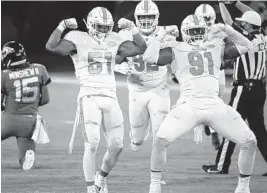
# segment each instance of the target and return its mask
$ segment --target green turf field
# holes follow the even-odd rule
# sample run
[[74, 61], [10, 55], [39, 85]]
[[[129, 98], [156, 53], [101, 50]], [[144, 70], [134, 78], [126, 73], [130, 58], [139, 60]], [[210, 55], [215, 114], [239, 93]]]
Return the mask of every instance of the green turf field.
[[[17, 158], [18, 151], [16, 145], [16, 140], [12, 138], [2, 142], [1, 155], [2, 172], [1, 177], [1, 188], [3, 193], [86, 193], [82, 167], [83, 145], [82, 135], [80, 130], [77, 132], [73, 154], [68, 156], [68, 145], [72, 130], [75, 115], [77, 94], [79, 89], [76, 81], [72, 75], [64, 75], [52, 74], [52, 83], [50, 87], [51, 100], [50, 104], [40, 109], [40, 114], [45, 118], [49, 132], [51, 143], [37, 146], [35, 169], [27, 172], [20, 170]], [[169, 150], [168, 155], [167, 164], [163, 175], [167, 185], [163, 186], [163, 193], [233, 193], [237, 182], [237, 154], [240, 148], [236, 148], [229, 175], [209, 175], [204, 173], [201, 168], [202, 164], [209, 164], [213, 163], [216, 153], [211, 146], [211, 142], [209, 137], [204, 136], [204, 140], [202, 145], [195, 144], [192, 139], [192, 133], [189, 133], [181, 139], [174, 143]], [[149, 166], [149, 160], [151, 148], [151, 136], [141, 151], [135, 153], [130, 149], [128, 133], [129, 128], [128, 111], [128, 91], [124, 84], [120, 84], [125, 80], [119, 76], [118, 94], [119, 100], [124, 114], [125, 122], [125, 141], [124, 149], [115, 168], [108, 179], [109, 193], [148, 193], [150, 179]], [[259, 152], [257, 151], [254, 173], [252, 177], [251, 186], [251, 193], [267, 193], [267, 178], [260, 175], [267, 171], [267, 167]], [[97, 165], [100, 166], [102, 158], [106, 149], [105, 142], [102, 137], [97, 156]], [[172, 105], [178, 97], [179, 91], [173, 84], [171, 91]], [[225, 94], [225, 101], [228, 102], [230, 91], [229, 82]]]

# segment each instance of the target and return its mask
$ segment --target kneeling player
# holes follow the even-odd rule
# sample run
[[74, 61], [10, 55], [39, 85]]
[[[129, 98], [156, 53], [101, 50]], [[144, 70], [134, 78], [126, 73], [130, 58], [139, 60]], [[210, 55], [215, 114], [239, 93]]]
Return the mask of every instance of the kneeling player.
[[45, 67], [41, 64], [31, 63], [27, 61], [26, 54], [23, 46], [17, 42], [12, 41], [5, 44], [2, 50], [2, 63], [6, 69], [1, 72], [1, 92], [2, 98], [1, 103], [3, 111], [1, 115], [2, 120], [1, 123], [1, 140], [4, 140], [10, 137], [16, 137], [19, 151], [19, 162], [23, 170], [28, 170], [33, 167], [35, 158], [35, 142], [31, 139], [35, 128], [37, 118], [38, 106], [46, 105], [49, 101], [49, 95], [47, 86], [51, 81]]

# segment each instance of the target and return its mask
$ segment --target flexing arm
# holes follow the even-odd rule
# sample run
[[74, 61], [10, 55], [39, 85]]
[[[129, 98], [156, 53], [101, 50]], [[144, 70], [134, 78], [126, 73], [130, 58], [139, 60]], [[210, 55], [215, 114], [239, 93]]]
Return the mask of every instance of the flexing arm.
[[224, 59], [234, 59], [249, 51], [249, 50], [251, 50], [246, 47], [234, 44], [233, 42], [229, 42], [225, 44], [224, 55]]
[[147, 46], [145, 41], [139, 32], [139, 31], [133, 22], [127, 19], [123, 18], [121, 18], [118, 22], [119, 29], [120, 28], [129, 30], [133, 38], [133, 41], [126, 41], [121, 44], [118, 50], [118, 55], [122, 58], [143, 54], [147, 47]]
[[40, 99], [39, 106], [42, 106], [48, 104], [50, 100], [48, 89], [47, 85], [43, 85], [45, 86], [42, 86], [41, 91], [41, 95]]
[[[63, 20], [59, 25], [53, 32], [50, 37], [47, 43], [46, 44], [46, 49], [49, 51], [62, 55], [68, 55], [72, 53], [72, 52], [76, 50], [76, 46], [70, 41], [63, 39], [61, 39], [62, 32], [68, 27], [73, 29], [77, 28], [77, 24], [76, 20], [74, 19], [69, 19], [67, 20]], [[76, 22], [76, 24], [74, 23]], [[73, 23], [70, 23], [71, 22]]]
[[[137, 34], [139, 35], [134, 35], [137, 37], [134, 37], [133, 41], [126, 41], [121, 44], [118, 51], [118, 57], [116, 57], [116, 62], [117, 64], [121, 63], [126, 57], [134, 56], [136, 55], [143, 54], [147, 47], [146, 43], [145, 42], [139, 33]], [[117, 62], [118, 60], [118, 63]]]
[[239, 0], [235, 2], [234, 5], [243, 13], [245, 13], [247, 11], [254, 11], [254, 10], [245, 4], [241, 2]]
[[219, 5], [222, 18], [225, 24], [227, 24], [231, 26], [232, 26], [233, 22], [232, 18], [224, 3], [222, 2], [220, 2]]
[[172, 63], [172, 62], [174, 58], [173, 52], [171, 47], [167, 47], [167, 48], [160, 49], [160, 45], [161, 43], [157, 40], [156, 40], [152, 42], [151, 43], [146, 50], [143, 56], [143, 58], [144, 62], [145, 62], [161, 66], [166, 65]]
[[[228, 39], [232, 41], [234, 43], [241, 46], [245, 47], [249, 49], [252, 49], [253, 47], [253, 43], [250, 41], [243, 35], [237, 31], [232, 27], [231, 26], [226, 24], [227, 25], [221, 24], [216, 24], [212, 27], [216, 28], [220, 28], [223, 31], [228, 35]], [[246, 50], [245, 52], [247, 52]]]

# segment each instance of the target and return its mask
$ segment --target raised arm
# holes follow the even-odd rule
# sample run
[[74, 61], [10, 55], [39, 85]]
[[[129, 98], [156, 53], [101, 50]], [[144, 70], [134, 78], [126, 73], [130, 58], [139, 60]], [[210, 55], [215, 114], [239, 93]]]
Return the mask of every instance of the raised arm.
[[231, 26], [232, 26], [233, 22], [233, 20], [231, 16], [224, 3], [222, 2], [220, 2], [219, 5], [222, 18], [225, 24], [227, 24]]
[[151, 43], [146, 50], [143, 56], [143, 60], [148, 63], [157, 65], [162, 66], [172, 63], [173, 59], [174, 59], [174, 55], [171, 47], [169, 47], [161, 49], [160, 48], [161, 43], [157, 40], [156, 40], [152, 42]]
[[69, 19], [61, 21], [58, 27], [54, 30], [46, 44], [46, 49], [49, 51], [62, 55], [68, 55], [75, 51], [76, 51], [76, 46], [70, 41], [63, 39], [61, 39], [61, 36], [63, 32], [66, 28], [76, 29], [77, 28], [77, 24], [76, 19], [72, 18], [73, 19]]
[[139, 54], [143, 54], [147, 47], [146, 43], [144, 39], [139, 32], [139, 31], [133, 22], [124, 18], [121, 18], [118, 22], [118, 24], [119, 28], [123, 28], [128, 30], [132, 33], [133, 39], [133, 41], [126, 41], [121, 44], [118, 51], [118, 55], [122, 58], [128, 57], [130, 56], [134, 56]]
[[245, 4], [238, 0], [239, 1], [235, 1], [234, 3], [235, 7], [236, 7], [243, 13], [245, 13], [247, 11], [254, 11], [254, 10]]

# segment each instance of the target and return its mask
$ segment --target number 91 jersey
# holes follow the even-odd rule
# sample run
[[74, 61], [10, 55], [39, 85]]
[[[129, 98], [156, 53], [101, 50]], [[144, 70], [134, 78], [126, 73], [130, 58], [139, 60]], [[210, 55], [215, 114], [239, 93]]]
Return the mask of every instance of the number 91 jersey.
[[[143, 54], [139, 55], [137, 55], [132, 57], [128, 57], [127, 60], [128, 60], [128, 64], [132, 66], [133, 67], [133, 71], [128, 77], [128, 82], [129, 90], [140, 91], [147, 91], [151, 89], [155, 88], [161, 85], [166, 85], [168, 76], [167, 71], [167, 67], [165, 66], [159, 66], [150, 64], [143, 61]], [[132, 41], [133, 38], [130, 32], [126, 30], [122, 30], [118, 33], [124, 40], [128, 40]], [[151, 35], [147, 36], [142, 35], [146, 42], [150, 41], [154, 39], [158, 33], [161, 27], [158, 27]], [[168, 35], [167, 35], [163, 41], [165, 42], [168, 41], [175, 41], [175, 37]]]
[[175, 55], [174, 61], [172, 62], [171, 67], [172, 71], [175, 75], [179, 82], [181, 87], [180, 86], [181, 97], [187, 100], [191, 98], [210, 98], [217, 99], [219, 92], [219, 87], [220, 67], [223, 60], [224, 50], [224, 44], [223, 40], [219, 39], [212, 39], [214, 40], [204, 42], [200, 47], [190, 45], [184, 42], [178, 42], [175, 47], [174, 45], [173, 52]]
[[29, 67], [19, 70], [15, 70], [13, 71], [8, 69], [1, 72], [1, 92], [6, 96], [5, 101], [5, 112], [12, 114], [26, 114], [37, 115], [40, 98], [41, 87], [50, 83], [51, 80], [44, 65], [33, 63]]
[[64, 38], [65, 39], [72, 42], [76, 46], [77, 54], [71, 55], [74, 64], [76, 77], [81, 87], [80, 88], [79, 98], [88, 95], [105, 95], [110, 96], [116, 98], [116, 84], [115, 80], [114, 71], [115, 58], [117, 54], [120, 45], [123, 41], [118, 35], [118, 34], [114, 32], [100, 43], [91, 36], [86, 32], [83, 32], [74, 30], [68, 33]]

